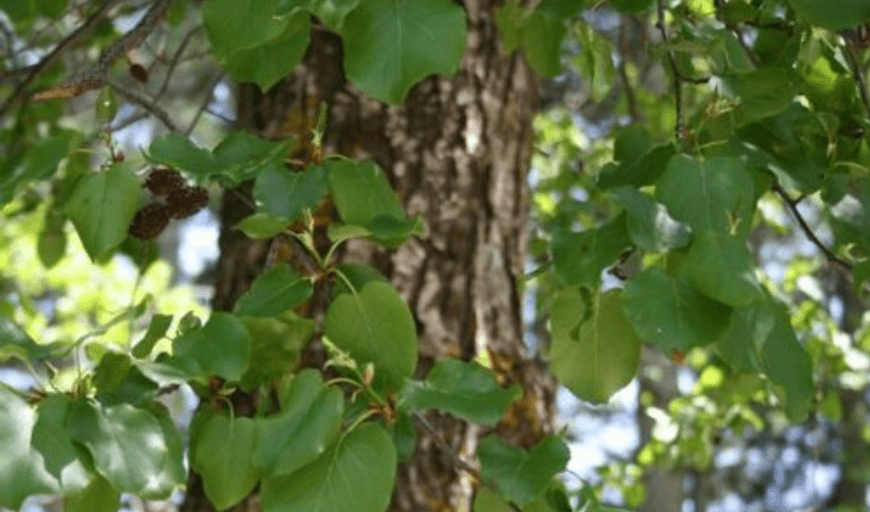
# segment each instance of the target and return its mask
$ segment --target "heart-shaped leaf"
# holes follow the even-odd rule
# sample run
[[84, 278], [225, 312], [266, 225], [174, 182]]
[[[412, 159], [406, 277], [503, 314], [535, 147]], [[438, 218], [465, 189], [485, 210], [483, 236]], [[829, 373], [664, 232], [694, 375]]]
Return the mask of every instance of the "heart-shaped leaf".
[[258, 435], [252, 456], [254, 464], [263, 470], [264, 474], [274, 477], [291, 473], [320, 457], [329, 446], [338, 438], [343, 408], [344, 399], [340, 389], [332, 387], [324, 387], [319, 372], [309, 369], [295, 376], [288, 391], [282, 395], [281, 412], [273, 417], [258, 419]]
[[261, 496], [264, 512], [346, 512], [350, 503], [355, 512], [383, 512], [389, 504], [395, 477], [397, 459], [394, 446], [389, 436], [381, 426], [370, 423], [361, 426], [342, 437], [314, 462], [289, 475], [273, 478], [263, 478]]
[[522, 389], [516, 384], [506, 389], [499, 386], [493, 373], [474, 363], [448, 358], [437, 362], [429, 372], [425, 381], [408, 381], [402, 393], [406, 407], [422, 409], [436, 408], [468, 421], [484, 424], [495, 424], [501, 419], [506, 408], [514, 401], [522, 396]]
[[372, 97], [394, 104], [400, 103], [407, 92], [415, 83], [432, 74], [451, 75], [457, 70], [466, 46], [467, 33], [464, 9], [446, 0], [364, 0], [345, 18], [342, 30], [345, 51], [344, 58], [345, 71], [352, 82]]

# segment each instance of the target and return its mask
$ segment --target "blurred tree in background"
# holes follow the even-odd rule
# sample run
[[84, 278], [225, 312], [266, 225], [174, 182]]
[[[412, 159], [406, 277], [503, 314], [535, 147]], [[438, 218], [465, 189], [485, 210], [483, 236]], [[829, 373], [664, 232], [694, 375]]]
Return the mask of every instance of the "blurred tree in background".
[[[0, 506], [18, 508], [29, 495], [62, 496], [44, 503], [71, 511], [163, 506], [181, 510], [537, 511], [602, 510], [865, 510], [868, 481], [867, 375], [870, 368], [865, 288], [870, 271], [867, 56], [870, 4], [867, 0], [582, 0], [504, 1], [393, 0], [23, 1], [0, 1], [0, 206], [0, 357], [9, 364], [0, 389]], [[555, 396], [574, 394], [588, 416], [614, 420], [613, 394], [636, 381], [636, 449], [611, 455], [592, 477], [572, 475], [568, 443], [583, 435], [577, 418], [556, 419]], [[217, 225], [220, 239], [212, 260], [194, 240]]]

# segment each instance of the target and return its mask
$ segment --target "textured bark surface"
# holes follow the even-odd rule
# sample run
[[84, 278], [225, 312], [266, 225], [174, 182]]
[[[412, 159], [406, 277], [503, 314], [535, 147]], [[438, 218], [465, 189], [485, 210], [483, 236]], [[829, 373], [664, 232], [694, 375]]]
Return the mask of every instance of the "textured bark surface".
[[[386, 171], [408, 214], [425, 218], [426, 234], [391, 252], [361, 241], [348, 245], [341, 257], [375, 266], [395, 284], [414, 312], [421, 344], [417, 377], [423, 377], [436, 359], [447, 355], [471, 360], [486, 351], [504, 384], [519, 383], [526, 393], [512, 408], [495, 430], [513, 444], [529, 447], [552, 430], [554, 384], [541, 364], [527, 356], [522, 336], [521, 295], [516, 282], [524, 267], [528, 213], [527, 173], [531, 154], [531, 121], [535, 104], [535, 78], [520, 58], [502, 54], [492, 14], [495, 2], [476, 0], [465, 2], [469, 27], [468, 47], [459, 72], [452, 78], [432, 77], [415, 86], [401, 107], [389, 107], [364, 95], [343, 79], [340, 40], [316, 29], [304, 64], [288, 79], [263, 95], [247, 85], [239, 88], [238, 126], [274, 139], [304, 132], [322, 101], [329, 106], [329, 120], [324, 143], [326, 153], [340, 153], [354, 158], [371, 157]], [[440, 414], [431, 414], [417, 423], [418, 443], [413, 460], [400, 466], [390, 511], [429, 511], [470, 510], [475, 481], [458, 467], [457, 458], [470, 463], [482, 430]], [[214, 307], [228, 310], [263, 266], [269, 252], [267, 243], [250, 241], [229, 228], [249, 211], [243, 191], [224, 196], [220, 250]], [[201, 502], [184, 510], [210, 510]], [[255, 510], [253, 499], [237, 510]]]

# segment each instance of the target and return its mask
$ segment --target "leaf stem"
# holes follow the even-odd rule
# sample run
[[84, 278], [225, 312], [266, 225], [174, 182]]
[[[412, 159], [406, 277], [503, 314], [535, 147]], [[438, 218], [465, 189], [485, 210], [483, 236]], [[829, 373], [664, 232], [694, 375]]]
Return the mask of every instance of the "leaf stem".
[[801, 227], [807, 237], [825, 256], [828, 261], [836, 264], [846, 270], [851, 271], [853, 266], [839, 257], [823, 244], [813, 231], [797, 208], [797, 205], [802, 198], [792, 199], [788, 194], [778, 183], [773, 183], [772, 188], [783, 200], [788, 206], [791, 212]]

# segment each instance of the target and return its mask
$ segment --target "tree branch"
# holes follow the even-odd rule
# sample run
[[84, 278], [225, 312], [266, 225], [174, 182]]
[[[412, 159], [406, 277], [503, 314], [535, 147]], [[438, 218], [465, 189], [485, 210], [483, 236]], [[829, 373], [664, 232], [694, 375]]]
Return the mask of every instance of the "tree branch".
[[0, 106], [0, 119], [4, 116], [15, 102], [25, 95], [24, 94], [27, 88], [40, 73], [60, 56], [66, 48], [93, 29], [113, 6], [117, 4], [121, 0], [105, 0], [107, 1], [80, 26], [66, 37], [47, 55], [34, 66], [31, 69], [27, 77], [18, 84], [13, 92]]
[[807, 237], [825, 256], [827, 260], [847, 270], [852, 271], [852, 265], [839, 257], [823, 244], [815, 234], [804, 218], [797, 208], [800, 199], [792, 199], [782, 187], [778, 183], [773, 183], [772, 188], [783, 200], [787, 205]]
[[165, 125], [171, 132], [176, 133], [180, 131], [169, 116], [167, 112], [150, 100], [124, 88], [120, 85], [112, 81], [107, 81], [109, 86], [120, 95], [132, 103], [140, 106], [153, 115]]
[[[674, 54], [672, 50], [668, 48], [667, 53], [668, 59], [674, 83], [675, 103], [676, 111], [675, 134], [678, 141], [683, 139], [685, 127], [684, 126], [682, 96], [682, 88], [683, 78], [679, 72]], [[666, 46], [669, 46], [670, 40], [665, 24], [664, 17], [664, 5], [662, 0], [657, 0], [657, 8], [658, 18], [656, 25], [662, 35], [662, 39]]]
[[854, 44], [852, 39], [843, 35], [844, 43], [844, 54], [854, 76], [862, 103], [868, 116], [870, 116], [870, 97], [868, 97], [868, 86], [864, 72], [854, 52]]
[[33, 95], [34, 100], [55, 99], [67, 99], [78, 96], [88, 91], [97, 89], [106, 85], [108, 72], [112, 64], [124, 54], [140, 46], [145, 39], [165, 17], [172, 0], [156, 0], [150, 9], [134, 28], [116, 40], [101, 52], [95, 65], [72, 80], [52, 87]]

